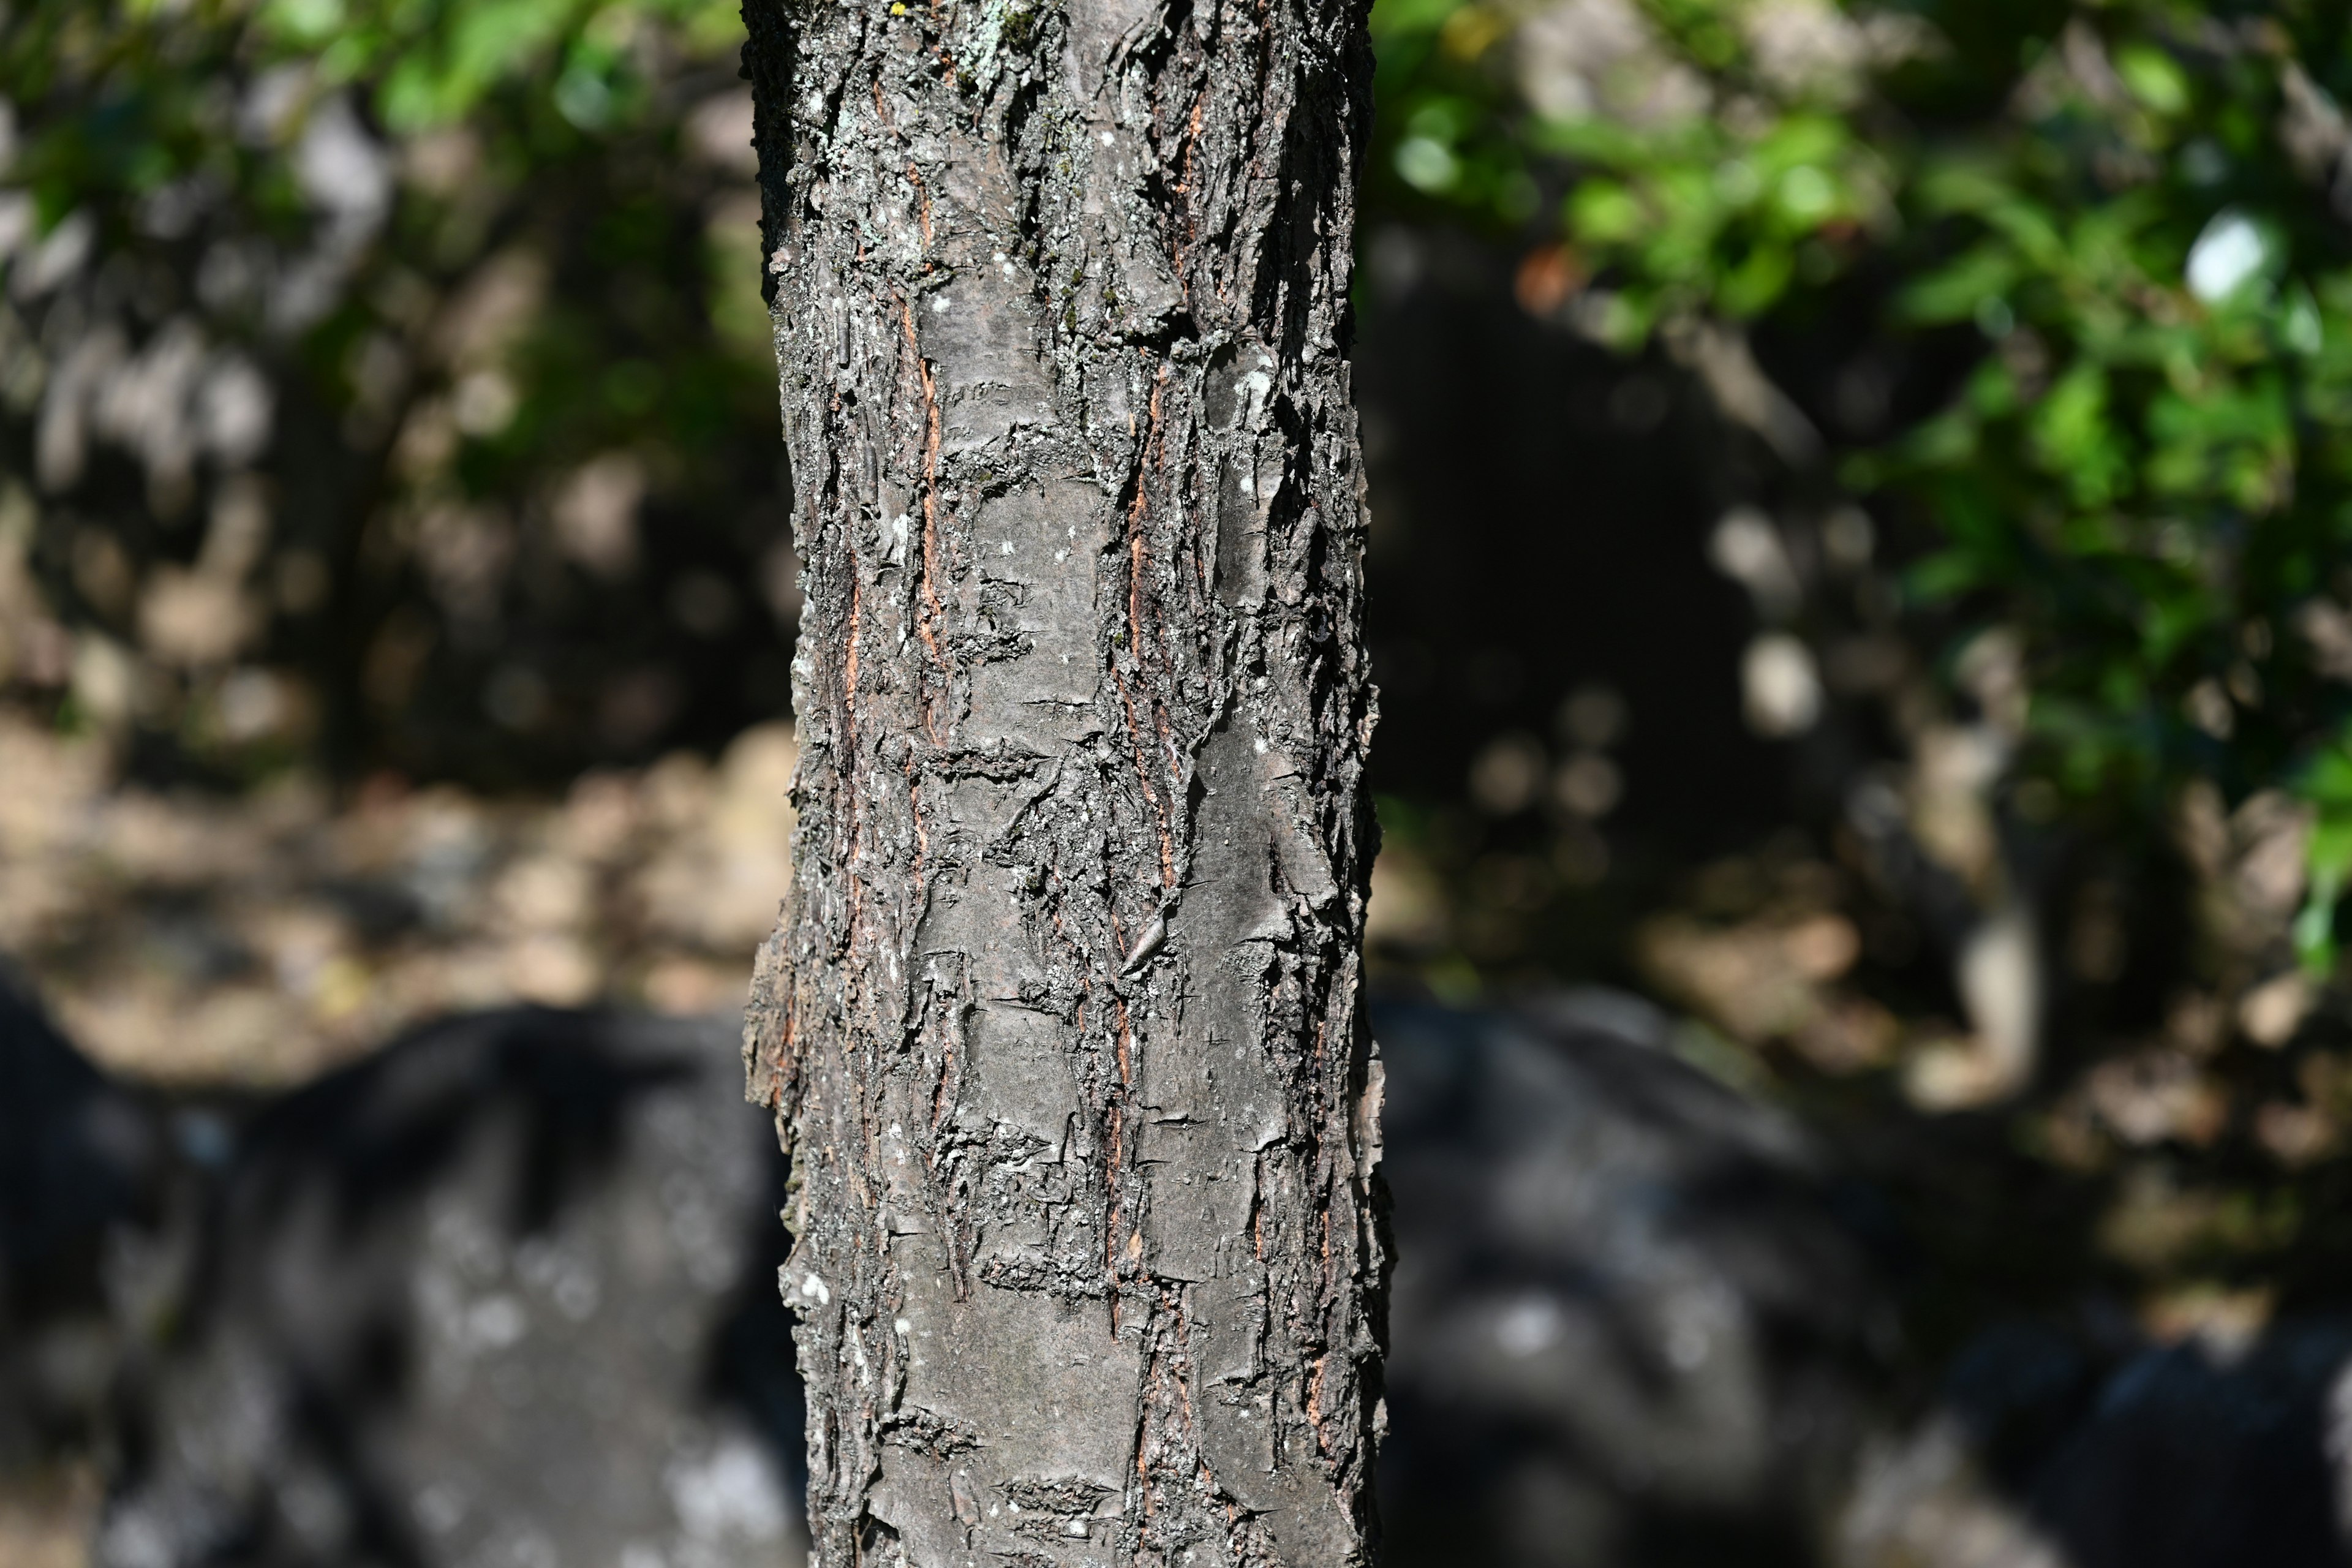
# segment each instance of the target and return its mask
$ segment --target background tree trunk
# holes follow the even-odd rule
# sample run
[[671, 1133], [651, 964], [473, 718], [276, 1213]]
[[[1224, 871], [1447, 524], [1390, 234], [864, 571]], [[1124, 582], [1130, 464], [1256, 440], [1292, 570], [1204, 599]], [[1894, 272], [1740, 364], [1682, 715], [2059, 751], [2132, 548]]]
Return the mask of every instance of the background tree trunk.
[[810, 1392], [811, 1521], [818, 1564], [1335, 1564], [1367, 1559], [1384, 1263], [1374, 1200], [1380, 1077], [1360, 1006], [1360, 946], [1372, 834], [1361, 779], [1374, 710], [1360, 637], [1361, 478], [1346, 360], [1354, 170], [1368, 128], [1370, 58], [1358, 0], [755, 1], [747, 6], [787, 443], [807, 594], [794, 679], [802, 751], [795, 897], [761, 965], [746, 1040], [754, 1098], [777, 1108], [796, 1162], [787, 1289]]

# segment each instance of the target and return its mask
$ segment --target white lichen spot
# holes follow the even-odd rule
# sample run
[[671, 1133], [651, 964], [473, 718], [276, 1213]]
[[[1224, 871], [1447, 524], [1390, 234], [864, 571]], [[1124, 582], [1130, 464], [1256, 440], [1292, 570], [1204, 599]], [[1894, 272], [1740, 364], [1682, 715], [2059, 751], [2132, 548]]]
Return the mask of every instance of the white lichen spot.
[[893, 1325], [894, 1330], [898, 1334], [904, 1336], [911, 1333], [912, 1328], [910, 1321], [902, 1317], [895, 1320]]
[[818, 1276], [813, 1272], [805, 1276], [800, 1288], [803, 1296], [816, 1301], [821, 1305], [830, 1304], [830, 1290]]
[[1245, 422], [1253, 427], [1262, 421], [1265, 399], [1272, 389], [1272, 379], [1261, 369], [1245, 375], [1235, 384], [1235, 395], [1246, 402]]
[[951, 302], [949, 296], [942, 294], [935, 299], [932, 305], [935, 313], [944, 313], [949, 310]]
[[1001, 545], [1001, 554], [1011, 557], [1015, 552], [1013, 543], [1010, 541], [1005, 541]]

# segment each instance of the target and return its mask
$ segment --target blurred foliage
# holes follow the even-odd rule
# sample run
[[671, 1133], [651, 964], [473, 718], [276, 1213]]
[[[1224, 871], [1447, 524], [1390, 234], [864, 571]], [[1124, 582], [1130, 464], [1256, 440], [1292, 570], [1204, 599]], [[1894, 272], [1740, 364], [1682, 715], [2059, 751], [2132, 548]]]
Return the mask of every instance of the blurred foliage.
[[160, 766], [239, 777], [312, 758], [346, 775], [374, 769], [505, 783], [564, 776], [595, 758], [717, 741], [788, 702], [784, 650], [796, 595], [778, 469], [767, 318], [757, 290], [757, 206], [736, 7], [697, 1], [195, 0], [187, 5], [36, 0], [0, 13], [0, 680], [125, 739]]
[[1907, 532], [1903, 604], [1952, 653], [1990, 628], [2021, 640], [2030, 700], [2009, 783], [2036, 812], [2157, 821], [2190, 780], [2212, 780], [2232, 805], [2270, 788], [2293, 791], [2318, 818], [2299, 946], [2315, 969], [2333, 963], [2333, 921], [2352, 846], [2352, 255], [2343, 94], [2352, 91], [2347, 15], [2335, 5], [1945, 4], [1830, 5], [1826, 0], [1578, 0], [1536, 11], [1477, 0], [1383, 0], [1375, 12], [1387, 142], [1381, 174], [1404, 199], [1466, 210], [1508, 231], [1558, 236], [1523, 276], [1591, 336], [1628, 351], [1710, 321], [1765, 337], [1822, 329], [1939, 355], [1958, 370], [1927, 405], [1823, 456], [1827, 479]]
[[[1635, 974], [1703, 1019], [1692, 1055], [1731, 1078], [1761, 1070], [1819, 1112], [1899, 1192], [1924, 1249], [1913, 1327], [1948, 1345], [1991, 1313], [2126, 1296], [2147, 1334], [2246, 1333], [2273, 1310], [2347, 1288], [2339, 1198], [2352, 1146], [2352, 1045], [2338, 947], [2352, 859], [2352, 13], [2336, 5], [2032, 0], [1378, 0], [1381, 200], [1423, 221], [1465, 225], [1517, 253], [1519, 305], [1620, 355], [1628, 380], [1670, 370], [1711, 403], [1727, 506], [1707, 542], [1710, 563], [1747, 590], [1757, 626], [1739, 672], [1748, 727], [1787, 747], [1798, 822], [1657, 889], [1614, 895], [1630, 939], [1588, 942], [1587, 965]], [[1441, 988], [1512, 973], [1508, 944], [1479, 953], [1476, 879], [1400, 810], [1391, 886], [1423, 876], [1421, 930], [1394, 943]], [[1567, 880], [1616, 792], [1577, 788], [1532, 740], [1499, 738], [1473, 763], [1469, 791], [1498, 830], [1545, 808]]]

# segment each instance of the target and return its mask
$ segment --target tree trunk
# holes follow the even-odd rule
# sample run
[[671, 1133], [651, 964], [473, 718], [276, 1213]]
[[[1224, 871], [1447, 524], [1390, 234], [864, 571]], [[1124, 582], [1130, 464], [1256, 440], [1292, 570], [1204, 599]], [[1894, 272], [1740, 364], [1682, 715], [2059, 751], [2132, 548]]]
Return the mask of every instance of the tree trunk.
[[1359, 1000], [1360, 935], [1373, 835], [1361, 783], [1374, 708], [1361, 641], [1362, 483], [1346, 364], [1354, 173], [1368, 132], [1370, 62], [1361, 0], [754, 0], [747, 6], [786, 437], [806, 597], [794, 679], [802, 750], [795, 894], [756, 978], [746, 1046], [754, 1099], [775, 1108], [795, 1160], [787, 1289], [809, 1393], [813, 1561], [836, 1564], [1358, 1564], [1370, 1556], [1384, 1260], [1375, 1202], [1380, 1076]]

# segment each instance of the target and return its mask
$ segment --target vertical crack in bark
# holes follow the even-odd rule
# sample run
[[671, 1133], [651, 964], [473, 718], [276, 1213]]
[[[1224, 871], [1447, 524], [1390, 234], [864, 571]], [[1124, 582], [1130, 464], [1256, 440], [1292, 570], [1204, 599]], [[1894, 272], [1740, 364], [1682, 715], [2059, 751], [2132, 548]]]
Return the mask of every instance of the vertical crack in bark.
[[[1138, 679], [1147, 681], [1144, 590], [1149, 551], [1146, 524], [1150, 513], [1150, 483], [1166, 455], [1161, 407], [1171, 366], [1161, 363], [1150, 397], [1134, 482], [1134, 496], [1128, 513], [1128, 647], [1137, 668]], [[1151, 779], [1133, 697], [1113, 660], [1113, 672], [1118, 680], [1132, 746], [1138, 779], [1158, 827], [1162, 889], [1172, 890], [1176, 885], [1176, 855], [1170, 814]], [[1156, 731], [1165, 731], [1164, 713], [1156, 697], [1150, 698]]]
[[[946, 618], [936, 588], [938, 541], [938, 475], [940, 433], [938, 399], [932, 370], [921, 353], [913, 309], [904, 295], [894, 296], [903, 324], [906, 351], [917, 374], [921, 393], [923, 443], [922, 475], [923, 529], [921, 585], [927, 613], [919, 618], [918, 632], [942, 676], [948, 668], [936, 638], [935, 626]], [[925, 726], [934, 740], [938, 738], [926, 703]], [[922, 227], [927, 247], [930, 239], [927, 202]]]

